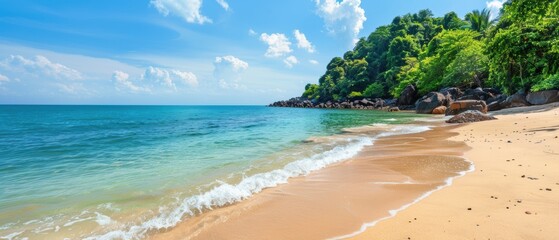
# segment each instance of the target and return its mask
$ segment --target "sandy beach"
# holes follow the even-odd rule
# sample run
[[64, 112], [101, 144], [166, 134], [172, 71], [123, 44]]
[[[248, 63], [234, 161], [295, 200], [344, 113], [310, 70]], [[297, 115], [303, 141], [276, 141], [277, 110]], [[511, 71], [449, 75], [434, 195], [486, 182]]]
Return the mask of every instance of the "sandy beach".
[[395, 217], [379, 223], [354, 239], [557, 239], [559, 232], [559, 174], [559, 115], [558, 103], [553, 105], [518, 108], [497, 112], [496, 116], [499, 120], [467, 124], [453, 130], [460, 134], [451, 139], [467, 143], [472, 148], [464, 155], [475, 164], [475, 171], [455, 180], [453, 185], [434, 193], [429, 197], [401, 212]]
[[[556, 227], [559, 222], [559, 163], [559, 110], [556, 105], [550, 105], [506, 110], [496, 113], [498, 120], [458, 125], [436, 123], [433, 130], [419, 133], [381, 138], [353, 159], [292, 180], [287, 184], [268, 189], [242, 202], [210, 211], [184, 221], [174, 228], [150, 235], [150, 239], [326, 239], [330, 238], [379, 239], [554, 239], [559, 233]], [[365, 129], [354, 130], [358, 132], [369, 130]]]

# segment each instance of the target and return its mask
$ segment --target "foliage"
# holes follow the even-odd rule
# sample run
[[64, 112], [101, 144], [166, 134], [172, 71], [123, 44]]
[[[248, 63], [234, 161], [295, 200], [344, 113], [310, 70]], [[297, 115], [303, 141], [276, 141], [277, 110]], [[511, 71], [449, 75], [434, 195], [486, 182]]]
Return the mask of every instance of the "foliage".
[[430, 10], [422, 10], [417, 13], [395, 17], [390, 24], [379, 27], [366, 38], [360, 39], [352, 50], [347, 52], [341, 57], [334, 57], [327, 66], [325, 74], [320, 77], [318, 84], [307, 85], [303, 97], [323, 101], [362, 97], [397, 97], [407, 85], [412, 84], [417, 86], [421, 94], [447, 87], [467, 88], [481, 86], [497, 87], [510, 94], [519, 90], [557, 88], [559, 68], [559, 0], [508, 0], [504, 5], [498, 21], [491, 21], [489, 10], [474, 10], [461, 19], [453, 11], [441, 17], [434, 17]]
[[487, 62], [478, 62], [486, 59], [482, 57], [482, 43], [476, 39], [480, 34], [469, 30], [456, 30], [454, 31], [443, 31], [432, 40], [420, 57], [420, 64], [417, 84], [420, 94], [424, 94], [429, 92], [438, 90], [443, 87], [448, 86], [455, 86], [462, 87], [474, 85], [480, 86], [483, 79], [486, 75], [486, 69], [481, 65]]
[[559, 90], [559, 74], [554, 74], [556, 75], [551, 75], [542, 81], [533, 86], [532, 85], [531, 91], [535, 92], [537, 91], [552, 90], [554, 89]]
[[363, 94], [360, 92], [351, 92], [348, 97], [351, 99], [359, 99], [363, 98]]
[[319, 85], [315, 84], [307, 84], [305, 87], [305, 91], [302, 95], [302, 97], [309, 99], [315, 99], [319, 97]]
[[383, 97], [384, 93], [384, 88], [381, 83], [376, 82], [371, 84], [364, 90], [363, 96], [372, 98]]
[[471, 30], [481, 33], [484, 33], [489, 27], [491, 23], [490, 18], [491, 14], [490, 10], [486, 9], [481, 10], [483, 11], [476, 10], [472, 11], [473, 12], [467, 14], [465, 18], [465, 20], [469, 22]]

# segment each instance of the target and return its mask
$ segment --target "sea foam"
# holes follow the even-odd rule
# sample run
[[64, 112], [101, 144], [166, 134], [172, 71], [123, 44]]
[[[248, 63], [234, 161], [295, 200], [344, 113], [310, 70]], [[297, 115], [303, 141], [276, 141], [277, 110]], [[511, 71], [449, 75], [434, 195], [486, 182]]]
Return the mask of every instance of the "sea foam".
[[178, 207], [169, 212], [162, 212], [157, 216], [136, 225], [130, 226], [125, 229], [116, 230], [100, 235], [88, 237], [87, 240], [134, 239], [139, 239], [145, 236], [149, 231], [172, 228], [182, 221], [186, 216], [193, 216], [206, 210], [221, 207], [241, 201], [249, 198], [253, 195], [265, 189], [287, 183], [289, 179], [294, 177], [303, 176], [332, 164], [344, 161], [355, 156], [366, 146], [372, 145], [375, 139], [379, 137], [383, 137], [395, 135], [417, 133], [430, 130], [430, 126], [402, 125], [397, 125], [376, 136], [354, 135], [346, 138], [347, 144], [338, 146], [328, 151], [323, 152], [307, 158], [299, 160], [286, 164], [283, 168], [253, 175], [245, 178], [235, 185], [224, 183], [208, 191], [201, 194], [189, 197], [183, 200]]

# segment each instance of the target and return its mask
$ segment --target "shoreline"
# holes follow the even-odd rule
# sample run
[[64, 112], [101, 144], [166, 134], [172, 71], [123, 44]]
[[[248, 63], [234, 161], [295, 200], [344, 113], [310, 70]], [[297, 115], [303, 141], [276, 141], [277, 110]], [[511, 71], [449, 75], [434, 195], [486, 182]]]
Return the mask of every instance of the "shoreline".
[[508, 109], [494, 113], [498, 120], [461, 125], [452, 131], [459, 134], [452, 140], [465, 142], [472, 148], [464, 154], [477, 166], [475, 170], [462, 178], [458, 178], [453, 185], [434, 193], [429, 197], [401, 212], [393, 218], [387, 219], [350, 239], [551, 239], [555, 236], [559, 235], [559, 231], [556, 227], [559, 222], [559, 175], [555, 170], [559, 168], [559, 112], [559, 103], [547, 105]]
[[[434, 192], [449, 185], [454, 178], [461, 176], [472, 169], [472, 165], [462, 158], [462, 153], [466, 148], [465, 144], [446, 140], [455, 134], [448, 131], [453, 126], [438, 126], [427, 132], [390, 136], [378, 139], [375, 144], [364, 149], [356, 156], [351, 159], [327, 167], [304, 176], [290, 179], [289, 183], [266, 189], [246, 200], [207, 212], [184, 221], [166, 231], [151, 234], [147, 239], [216, 239], [227, 238], [258, 239], [265, 235], [273, 238], [306, 239], [316, 239], [333, 238], [353, 232], [362, 227], [364, 222], [379, 221], [394, 216], [396, 210], [404, 209]], [[431, 144], [445, 145], [443, 148], [424, 150]], [[402, 151], [404, 145], [411, 150]]]

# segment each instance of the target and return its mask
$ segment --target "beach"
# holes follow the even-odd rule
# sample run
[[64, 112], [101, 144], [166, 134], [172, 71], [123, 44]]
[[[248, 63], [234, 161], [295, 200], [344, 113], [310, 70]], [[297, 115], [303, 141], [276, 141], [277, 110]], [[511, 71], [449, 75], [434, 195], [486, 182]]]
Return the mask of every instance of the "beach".
[[[504, 110], [496, 114], [498, 120], [458, 125], [431, 123], [433, 129], [425, 132], [381, 138], [352, 159], [303, 176], [291, 179], [289, 183], [265, 190], [245, 201], [207, 212], [182, 222], [172, 229], [152, 234], [149, 239], [397, 239], [553, 239], [559, 232], [555, 226], [559, 223], [559, 174], [555, 171], [559, 165], [559, 131], [558, 111], [556, 104], [522, 109]], [[368, 131], [366, 127], [352, 131]]]
[[395, 217], [379, 223], [354, 239], [556, 239], [559, 234], [559, 171], [559, 114], [558, 103], [553, 105], [518, 108], [497, 112], [496, 116], [499, 120], [467, 124], [453, 130], [458, 133], [452, 140], [465, 142], [471, 148], [464, 156], [475, 164], [475, 170], [464, 177], [456, 179], [453, 185], [434, 193], [429, 197], [401, 212]]

